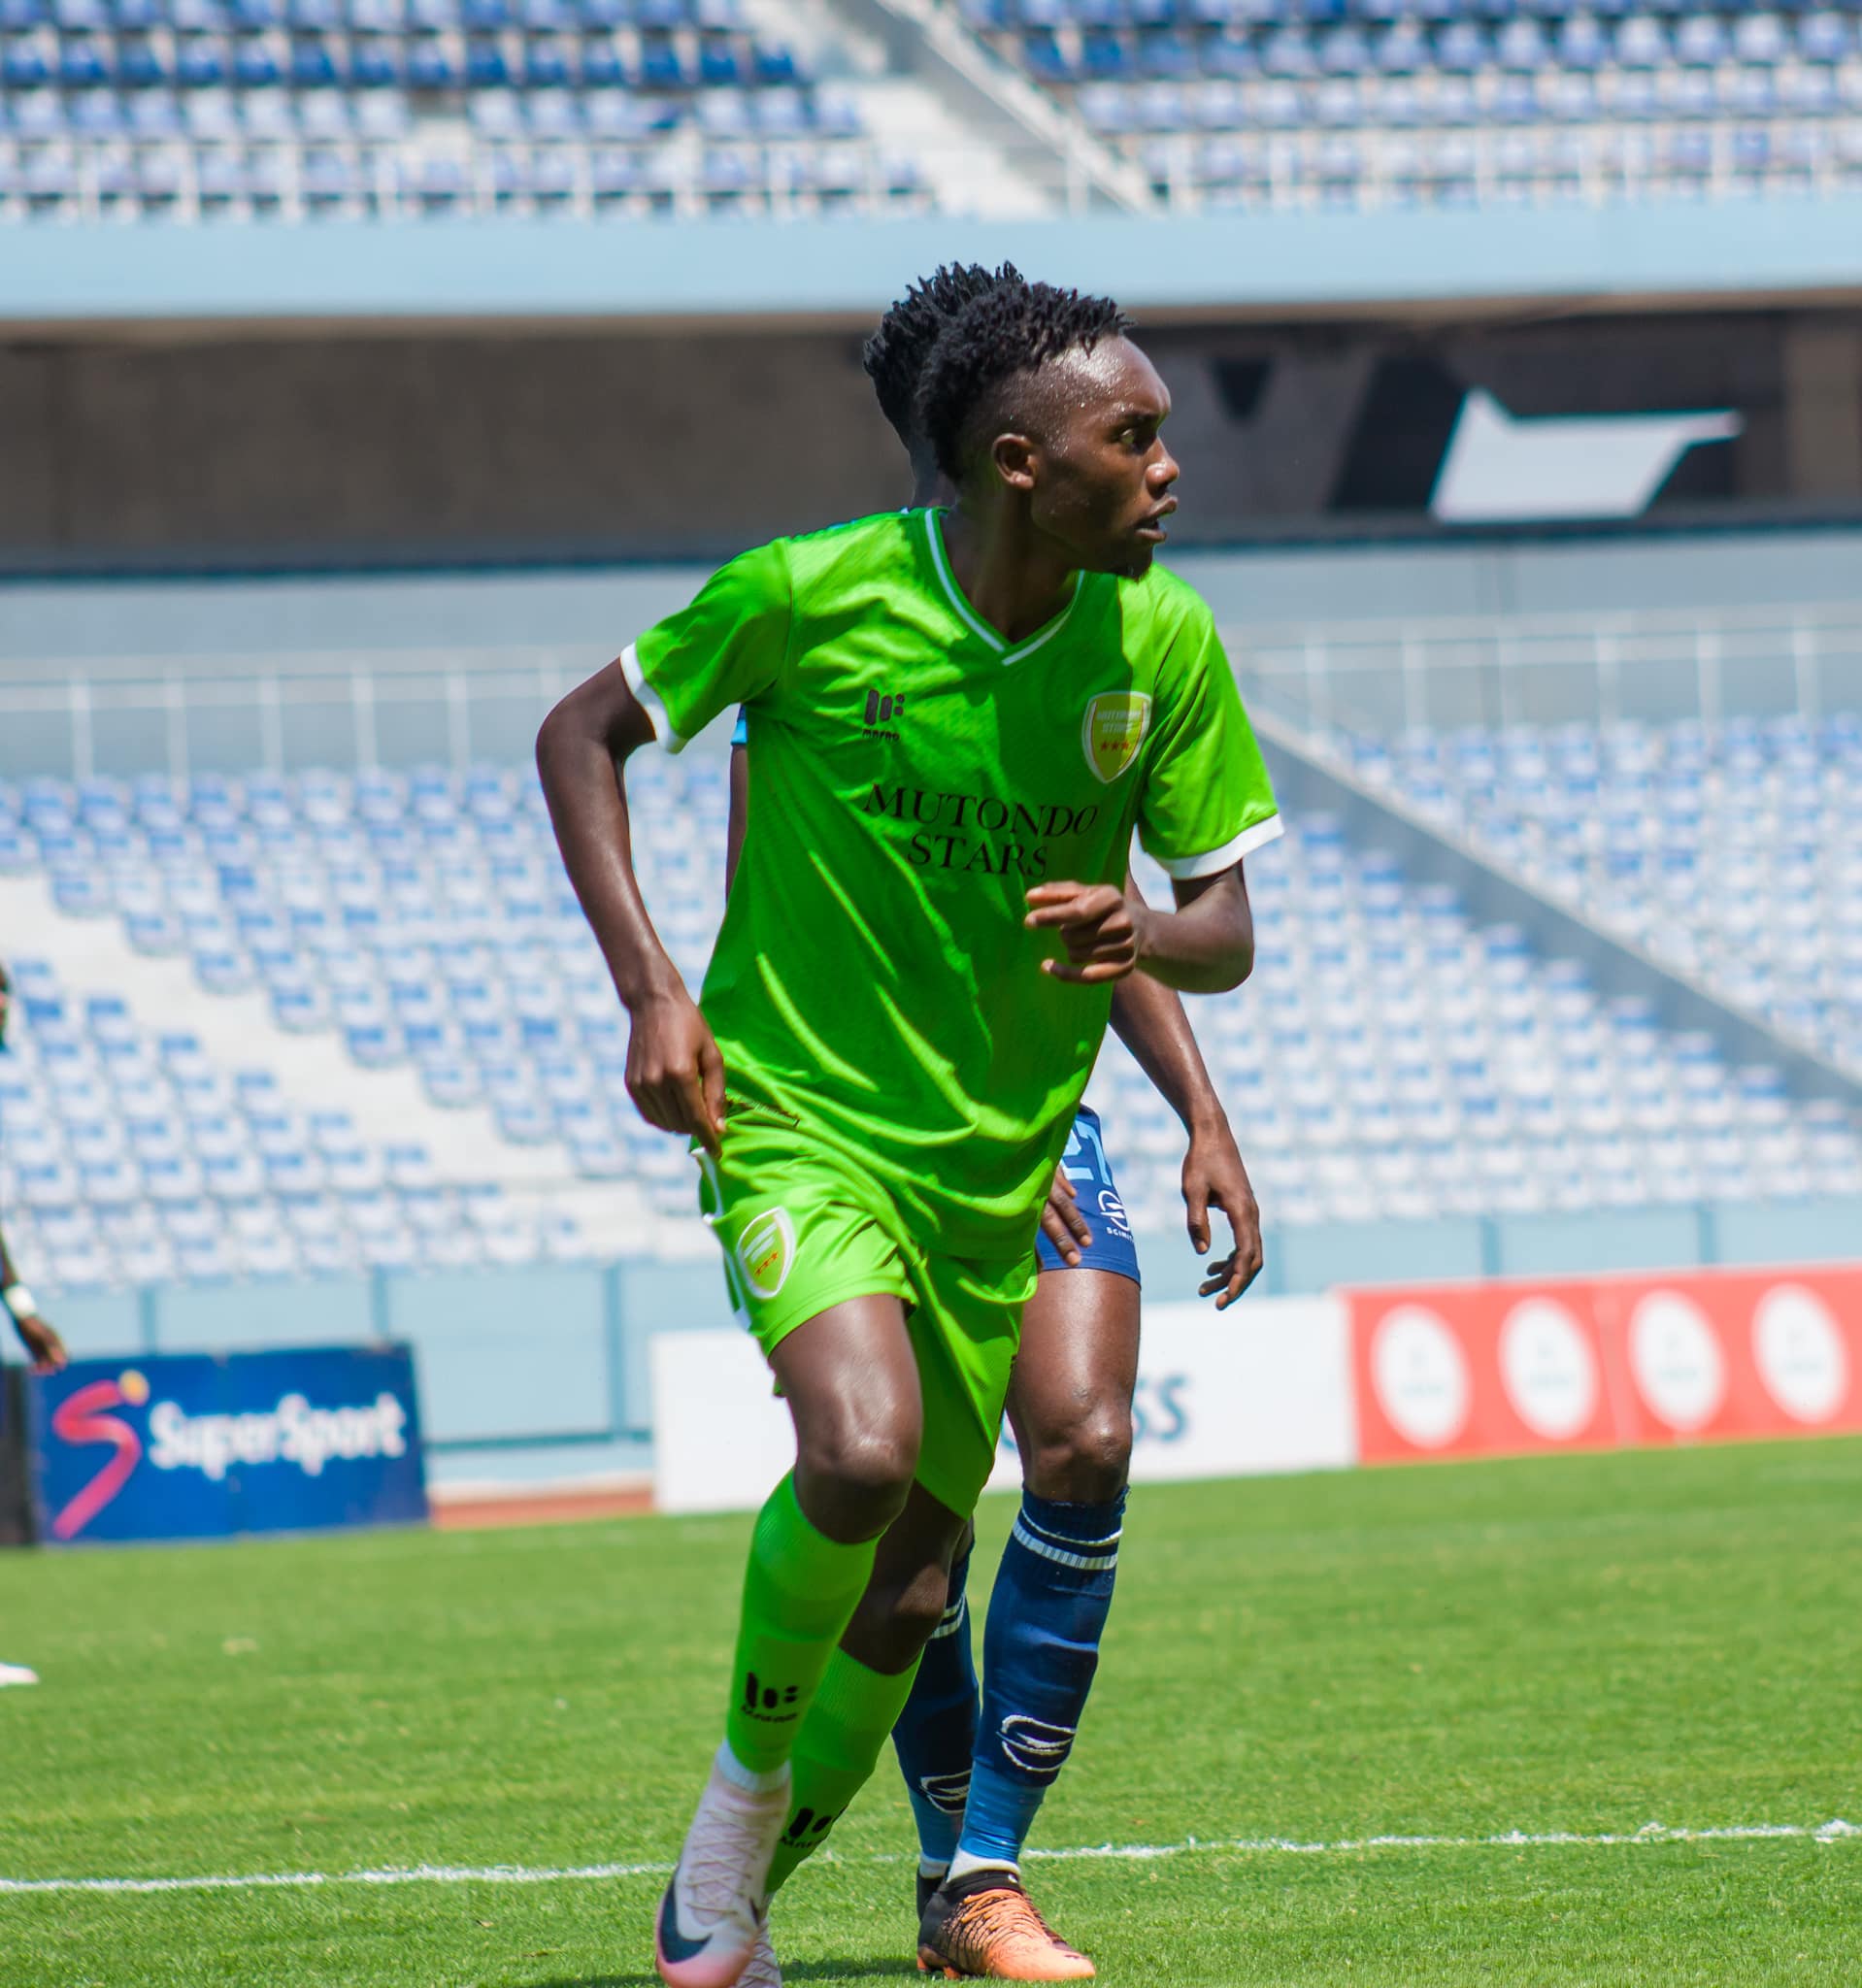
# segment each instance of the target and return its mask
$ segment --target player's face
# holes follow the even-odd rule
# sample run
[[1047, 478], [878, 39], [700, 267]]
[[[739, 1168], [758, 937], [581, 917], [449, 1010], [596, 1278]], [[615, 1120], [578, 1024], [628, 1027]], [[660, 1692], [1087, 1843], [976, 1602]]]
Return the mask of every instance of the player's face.
[[1053, 379], [1054, 399], [1040, 451], [1032, 494], [1032, 519], [1042, 531], [1064, 546], [1074, 566], [1138, 578], [1147, 572], [1178, 501], [1171, 492], [1180, 471], [1159, 432], [1172, 408], [1169, 392], [1147, 355], [1128, 339], [1114, 338], [1062, 359]]

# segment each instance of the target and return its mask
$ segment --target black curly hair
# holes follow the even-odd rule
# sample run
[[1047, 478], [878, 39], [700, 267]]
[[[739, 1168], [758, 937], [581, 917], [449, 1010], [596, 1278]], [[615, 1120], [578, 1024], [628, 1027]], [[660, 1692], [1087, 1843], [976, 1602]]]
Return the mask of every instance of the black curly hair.
[[916, 423], [934, 450], [939, 468], [953, 480], [960, 480], [965, 464], [965, 440], [974, 417], [1004, 383], [1076, 348], [1089, 351], [1102, 340], [1123, 336], [1131, 329], [1129, 318], [1113, 300], [1037, 282], [991, 289], [963, 307], [942, 333], [922, 370], [916, 411]]
[[993, 272], [979, 264], [942, 264], [930, 277], [914, 282], [886, 312], [861, 350], [864, 369], [873, 382], [881, 411], [907, 449], [920, 481], [935, 473], [935, 461], [915, 418], [921, 370], [941, 333], [968, 305], [999, 288], [1023, 285], [1025, 281], [1012, 263], [1005, 262]]

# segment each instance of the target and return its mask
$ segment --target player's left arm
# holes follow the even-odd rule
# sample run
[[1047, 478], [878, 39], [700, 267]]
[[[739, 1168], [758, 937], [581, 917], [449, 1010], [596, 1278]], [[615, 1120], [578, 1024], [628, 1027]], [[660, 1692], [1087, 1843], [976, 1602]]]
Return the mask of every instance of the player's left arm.
[[1043, 961], [1043, 969], [1054, 977], [1083, 985], [1117, 980], [1139, 973], [1182, 992], [1215, 993], [1233, 990], [1247, 977], [1253, 964], [1253, 927], [1241, 862], [1209, 876], [1173, 878], [1174, 911], [1132, 902], [1119, 886], [1058, 882], [1037, 886], [1026, 892], [1028, 928], [1057, 932], [1067, 957]]
[[[1180, 996], [1152, 977], [1139, 972], [1116, 982], [1113, 993], [1112, 1023], [1147, 1077], [1177, 1113], [1189, 1139], [1180, 1179], [1189, 1236], [1197, 1255], [1206, 1255], [1212, 1244], [1210, 1209], [1222, 1211], [1232, 1232], [1233, 1248], [1226, 1258], [1211, 1266], [1202, 1294], [1217, 1294], [1217, 1309], [1227, 1309], [1251, 1283], [1264, 1263], [1259, 1209], [1226, 1113], [1212, 1081]], [[1147, 903], [1135, 878], [1128, 876], [1125, 892], [1141, 906]]]

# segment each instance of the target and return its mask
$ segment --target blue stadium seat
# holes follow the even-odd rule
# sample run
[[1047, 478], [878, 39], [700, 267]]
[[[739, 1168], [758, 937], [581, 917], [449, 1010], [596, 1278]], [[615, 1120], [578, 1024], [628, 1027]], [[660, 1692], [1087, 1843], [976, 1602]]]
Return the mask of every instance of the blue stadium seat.
[[1450, 23], [1438, 40], [1436, 46], [1436, 66], [1446, 73], [1472, 75], [1486, 67], [1492, 55], [1492, 49], [1484, 30], [1473, 20], [1459, 19]]
[[1666, 32], [1656, 20], [1646, 16], [1627, 17], [1618, 29], [1614, 42], [1614, 55], [1619, 67], [1656, 71], [1666, 65], [1670, 58], [1670, 46]]
[[1496, 56], [1502, 67], [1522, 74], [1535, 74], [1552, 65], [1552, 53], [1541, 24], [1529, 18], [1516, 18], [1507, 23], [1502, 29], [1495, 46]]
[[1556, 59], [1565, 70], [1594, 71], [1603, 67], [1611, 58], [1612, 51], [1610, 42], [1593, 17], [1576, 14], [1563, 21], [1556, 38]]
[[1734, 22], [1733, 41], [1735, 56], [1743, 63], [1772, 65], [1787, 60], [1792, 52], [1791, 39], [1779, 17], [1771, 13], [1746, 13]]

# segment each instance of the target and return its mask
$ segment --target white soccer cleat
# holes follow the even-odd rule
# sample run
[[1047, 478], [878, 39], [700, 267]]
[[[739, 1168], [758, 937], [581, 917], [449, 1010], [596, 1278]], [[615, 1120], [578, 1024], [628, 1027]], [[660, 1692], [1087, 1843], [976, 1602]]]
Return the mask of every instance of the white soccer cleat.
[[[787, 1773], [776, 1789], [760, 1794], [738, 1787], [715, 1764], [656, 1918], [656, 1966], [668, 1988], [736, 1988], [767, 1944], [764, 1921], [769, 1867], [789, 1812], [791, 1789]], [[781, 1981], [771, 1953], [769, 1980]]]
[[738, 1980], [737, 1988], [782, 1988], [782, 1977], [766, 1928], [760, 1936], [748, 1967]]
[[28, 1667], [0, 1663], [0, 1687], [37, 1685], [40, 1681], [38, 1673]]

